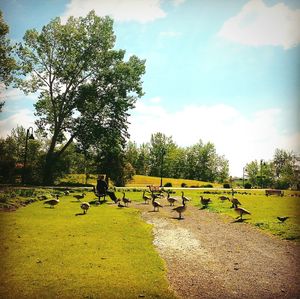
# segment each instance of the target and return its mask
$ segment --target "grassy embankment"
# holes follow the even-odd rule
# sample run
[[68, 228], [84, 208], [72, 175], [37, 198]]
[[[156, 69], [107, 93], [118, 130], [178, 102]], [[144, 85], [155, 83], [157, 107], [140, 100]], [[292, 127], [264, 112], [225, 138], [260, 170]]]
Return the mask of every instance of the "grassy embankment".
[[[168, 290], [165, 265], [153, 247], [151, 227], [142, 220], [138, 211], [134, 209], [120, 209], [115, 205], [104, 204], [96, 207], [92, 206], [86, 215], [81, 215], [80, 203], [71, 195], [60, 197], [60, 203], [54, 208], [48, 208], [41, 200], [12, 212], [0, 212], [1, 224], [0, 248], [1, 252], [1, 279], [0, 298], [137, 298], [142, 295], [148, 298], [174, 298], [173, 294]], [[96, 196], [89, 192], [85, 200], [92, 200]]]
[[[189, 188], [190, 186], [201, 187], [206, 187], [207, 185], [211, 185], [214, 187], [222, 187], [222, 184], [205, 182], [203, 181], [190, 180], [182, 179], [167, 178], [163, 178], [163, 185], [167, 183], [171, 183], [173, 187], [181, 187], [182, 183], [186, 184]], [[149, 185], [160, 185], [160, 179], [161, 178], [157, 177], [138, 175], [133, 176], [133, 180], [127, 183], [126, 186], [131, 187], [145, 187]], [[65, 182], [72, 183], [77, 184], [75, 183], [85, 184], [85, 174], [69, 174], [65, 178], [60, 180], [61, 183]], [[89, 184], [95, 185], [97, 177], [96, 175], [89, 175], [87, 182]]]

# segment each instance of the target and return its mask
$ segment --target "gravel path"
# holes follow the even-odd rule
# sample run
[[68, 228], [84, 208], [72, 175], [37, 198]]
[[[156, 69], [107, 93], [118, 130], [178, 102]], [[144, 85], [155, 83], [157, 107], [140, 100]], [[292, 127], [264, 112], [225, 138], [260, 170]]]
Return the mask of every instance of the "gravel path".
[[189, 206], [182, 220], [178, 220], [176, 212], [171, 211], [172, 207], [167, 206], [154, 213], [152, 205], [136, 204], [135, 207], [141, 210], [143, 218], [148, 222], [154, 225], [154, 243], [158, 250], [160, 255], [166, 262], [168, 270], [168, 277], [171, 287], [180, 298], [300, 298], [300, 244], [290, 241], [284, 241], [264, 233], [246, 223], [235, 222], [229, 217]]

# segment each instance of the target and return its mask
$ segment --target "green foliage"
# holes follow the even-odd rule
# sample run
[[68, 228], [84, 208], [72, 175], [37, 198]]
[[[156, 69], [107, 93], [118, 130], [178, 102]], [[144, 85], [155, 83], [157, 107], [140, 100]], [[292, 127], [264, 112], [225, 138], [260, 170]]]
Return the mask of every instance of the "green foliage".
[[[143, 94], [141, 78], [145, 71], [145, 62], [133, 55], [125, 62], [125, 50], [114, 50], [116, 36], [113, 32], [113, 21], [108, 17], [100, 18], [92, 11], [85, 17], [78, 18], [70, 17], [66, 24], [62, 24], [60, 18], [56, 18], [42, 28], [41, 33], [34, 29], [26, 31], [24, 38], [24, 43], [18, 47], [17, 52], [21, 67], [19, 76], [16, 80], [20, 88], [26, 92], [41, 91], [39, 98], [35, 105], [38, 120], [36, 124], [41, 132], [49, 136], [50, 141], [45, 159], [44, 175], [43, 179], [45, 184], [53, 183], [55, 176], [54, 170], [57, 162], [72, 142], [76, 140], [86, 148], [93, 147], [99, 150], [98, 156], [116, 159], [120, 159], [119, 155], [110, 156], [114, 150], [108, 154], [104, 145], [120, 150], [128, 136], [127, 131], [127, 111], [133, 108], [136, 99]], [[123, 166], [122, 161], [117, 161], [115, 167]]]
[[[7, 85], [9, 85], [12, 80], [12, 73], [16, 68], [16, 64], [15, 60], [12, 55], [12, 52], [13, 48], [10, 44], [10, 42], [8, 38], [7, 37], [8, 32], [9, 34], [9, 29], [8, 25], [4, 21], [2, 12], [0, 9], [0, 81]], [[0, 102], [0, 113], [4, 103], [5, 102]]]
[[245, 189], [251, 189], [252, 187], [251, 183], [245, 183]]
[[172, 187], [172, 183], [168, 182], [164, 184], [164, 187]]

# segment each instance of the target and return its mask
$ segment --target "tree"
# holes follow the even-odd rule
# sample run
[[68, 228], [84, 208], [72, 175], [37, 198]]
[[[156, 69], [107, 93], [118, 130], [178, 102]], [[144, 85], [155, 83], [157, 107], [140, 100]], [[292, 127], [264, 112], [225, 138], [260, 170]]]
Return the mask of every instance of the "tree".
[[299, 188], [299, 184], [300, 168], [300, 159], [295, 153], [283, 150], [284, 149], [276, 149], [273, 160], [275, 176], [276, 186], [278, 188], [282, 188], [282, 189], [290, 187], [293, 188]]
[[137, 98], [143, 95], [141, 77], [145, 71], [145, 62], [132, 55], [128, 60], [124, 62], [125, 50], [113, 50], [115, 42], [112, 19], [108, 17], [103, 18], [99, 17], [92, 11], [85, 17], [74, 18], [70, 17], [65, 25], [61, 23], [60, 18], [56, 18], [47, 25], [43, 27], [40, 33], [34, 29], [26, 31], [24, 38], [24, 43], [20, 44], [17, 51], [23, 75], [31, 75], [17, 80], [18, 86], [25, 92], [40, 92], [39, 99], [35, 105], [36, 115], [39, 119], [36, 123], [40, 131], [48, 134], [51, 141], [46, 155], [43, 179], [44, 184], [52, 184], [54, 179], [53, 174], [55, 164], [74, 139], [88, 146], [97, 143], [101, 145], [113, 139], [123, 146], [127, 137], [127, 110], [133, 108]]
[[[9, 85], [11, 83], [12, 79], [12, 73], [13, 71], [16, 67], [16, 63], [13, 57], [12, 56], [12, 49], [13, 49], [8, 38], [6, 37], [9, 32], [9, 28], [5, 21], [4, 21], [2, 12], [0, 9], [0, 81], [4, 83], [5, 85]], [[4, 102], [0, 102], [0, 112], [1, 112]]]

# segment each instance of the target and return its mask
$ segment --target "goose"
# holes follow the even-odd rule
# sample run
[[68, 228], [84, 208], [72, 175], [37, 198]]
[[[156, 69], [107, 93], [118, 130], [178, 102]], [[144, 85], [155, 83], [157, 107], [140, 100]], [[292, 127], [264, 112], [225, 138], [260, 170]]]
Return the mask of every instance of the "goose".
[[278, 216], [277, 219], [282, 223], [286, 221], [289, 217], [286, 216], [282, 217]]
[[223, 201], [228, 200], [229, 200], [229, 198], [225, 196], [220, 196], [219, 199]]
[[182, 213], [184, 213], [187, 207], [185, 203], [185, 201], [189, 201], [189, 199], [182, 195], [182, 205], [177, 207], [173, 208], [173, 211], [175, 211], [179, 214], [179, 218], [177, 219], [182, 219]]
[[200, 201], [203, 207], [207, 207], [207, 206], [211, 201], [211, 199], [209, 198], [204, 198], [201, 194], [200, 196]]
[[149, 201], [152, 199], [150, 197], [145, 195], [145, 191], [146, 193], [145, 189], [143, 192], [143, 196], [142, 197], [145, 202], [145, 204], [149, 204]]
[[173, 197], [170, 197], [170, 191], [167, 192], [168, 196], [167, 194], [167, 199], [170, 204], [170, 206], [174, 206], [175, 201], [177, 201], [177, 199]]
[[242, 219], [243, 214], [247, 214], [251, 215], [251, 213], [247, 210], [243, 208], [239, 207], [238, 207], [234, 209], [236, 210], [235, 211], [239, 214], [238, 218], [237, 216], [236, 219], [240, 218], [241, 221]]
[[82, 199], [85, 197], [85, 193], [82, 193], [82, 195], [73, 195], [74, 199], [75, 197], [78, 201], [82, 201], [80, 200]]
[[124, 202], [125, 206], [127, 206], [128, 208], [128, 203], [131, 203], [131, 200], [125, 197], [125, 192], [123, 192], [123, 196], [122, 201]]
[[237, 208], [239, 204], [240, 206], [241, 204], [238, 200], [237, 198], [233, 198], [231, 199], [227, 199], [232, 202], [232, 204], [231, 208]]
[[84, 202], [81, 204], [81, 208], [84, 212], [85, 215], [87, 211], [90, 207], [90, 204], [86, 202]]
[[59, 201], [58, 197], [57, 195], [55, 199], [51, 199], [44, 202], [44, 204], [48, 204], [51, 206], [49, 207], [55, 208], [53, 207], [59, 203]]
[[152, 204], [154, 208], [153, 212], [154, 210], [155, 212], [157, 208], [157, 211], [159, 211], [159, 207], [163, 208], [161, 207], [164, 207], [158, 202], [154, 200], [159, 197], [153, 193], [152, 194]]
[[118, 203], [118, 207], [120, 208], [124, 208], [125, 206], [125, 205], [121, 203], [121, 199], [119, 199], [121, 198], [117, 199], [116, 203]]
[[190, 199], [184, 196], [184, 192], [182, 190], [181, 194], [182, 192], [182, 199], [186, 200], [184, 201], [189, 201]]

